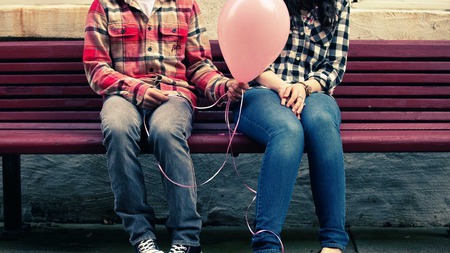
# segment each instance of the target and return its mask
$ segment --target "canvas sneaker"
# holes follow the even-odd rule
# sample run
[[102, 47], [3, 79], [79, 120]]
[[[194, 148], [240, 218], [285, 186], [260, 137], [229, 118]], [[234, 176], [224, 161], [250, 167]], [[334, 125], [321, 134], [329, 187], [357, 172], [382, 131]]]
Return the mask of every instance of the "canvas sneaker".
[[147, 239], [140, 242], [136, 245], [136, 253], [164, 253], [164, 252], [160, 250], [153, 239]]
[[200, 246], [195, 247], [193, 246], [186, 246], [178, 244], [173, 244], [169, 252], [170, 253], [202, 253], [201, 248]]

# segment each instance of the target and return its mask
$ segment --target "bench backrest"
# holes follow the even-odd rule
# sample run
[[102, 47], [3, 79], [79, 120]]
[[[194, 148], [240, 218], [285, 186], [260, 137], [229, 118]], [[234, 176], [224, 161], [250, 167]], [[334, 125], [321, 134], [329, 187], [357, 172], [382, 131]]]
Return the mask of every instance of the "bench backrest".
[[[353, 40], [350, 46], [347, 71], [343, 82], [336, 90], [334, 95], [342, 111], [343, 127], [359, 128], [374, 122], [380, 123], [416, 123], [432, 124], [433, 128], [448, 127], [450, 123], [450, 41], [375, 41]], [[60, 122], [74, 123], [74, 128], [87, 126], [98, 127], [101, 98], [93, 92], [87, 83], [82, 64], [83, 41], [78, 40], [72, 41], [19, 41], [0, 42], [0, 121], [3, 127], [26, 123], [32, 128], [34, 123], [48, 123], [49, 128]], [[223, 108], [206, 111], [198, 111], [196, 130], [205, 131], [213, 130], [210, 125], [202, 129], [202, 122], [217, 122], [216, 129], [223, 129]], [[217, 40], [211, 42], [214, 62], [222, 72], [229, 76], [229, 72], [221, 54]], [[378, 128], [384, 124], [377, 124]]]

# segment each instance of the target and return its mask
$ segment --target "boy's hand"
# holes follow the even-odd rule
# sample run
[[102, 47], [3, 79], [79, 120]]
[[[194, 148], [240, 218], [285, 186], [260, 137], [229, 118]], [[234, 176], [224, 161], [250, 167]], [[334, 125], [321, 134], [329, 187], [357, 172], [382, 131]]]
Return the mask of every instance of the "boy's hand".
[[227, 98], [233, 102], [240, 100], [242, 97], [242, 93], [246, 91], [245, 90], [249, 89], [249, 87], [248, 83], [246, 83], [238, 82], [238, 81], [234, 79], [230, 79], [226, 84], [227, 90]]
[[148, 88], [144, 96], [144, 99], [141, 105], [141, 108], [146, 110], [153, 109], [157, 107], [168, 100], [169, 100], [169, 98], [168, 94], [156, 88]]

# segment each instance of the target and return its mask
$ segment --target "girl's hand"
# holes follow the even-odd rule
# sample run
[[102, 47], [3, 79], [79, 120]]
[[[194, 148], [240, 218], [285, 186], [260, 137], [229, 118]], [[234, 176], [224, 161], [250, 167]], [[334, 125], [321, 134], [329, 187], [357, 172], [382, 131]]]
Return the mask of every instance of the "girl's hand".
[[298, 83], [299, 84], [294, 84], [286, 87], [283, 89], [279, 91], [279, 93], [281, 100], [281, 105], [291, 108], [293, 113], [297, 116], [296, 117], [300, 119], [300, 116], [305, 104], [306, 93], [304, 88], [303, 85]]

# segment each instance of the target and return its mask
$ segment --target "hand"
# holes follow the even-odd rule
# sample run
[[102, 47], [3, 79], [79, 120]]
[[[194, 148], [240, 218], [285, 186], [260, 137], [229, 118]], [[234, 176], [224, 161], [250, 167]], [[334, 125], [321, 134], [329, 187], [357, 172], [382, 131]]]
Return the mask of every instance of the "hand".
[[141, 105], [141, 108], [146, 110], [153, 109], [157, 107], [164, 102], [168, 100], [169, 100], [169, 95], [160, 90], [156, 88], [150, 88], [146, 90], [143, 101]]
[[238, 81], [234, 79], [230, 79], [226, 84], [227, 90], [227, 98], [233, 102], [240, 100], [242, 97], [243, 92], [245, 92], [245, 90], [249, 89], [249, 87], [248, 83], [246, 83], [238, 82]]
[[281, 105], [291, 108], [292, 108], [292, 111], [300, 120], [300, 116], [305, 104], [306, 93], [304, 88], [302, 84], [295, 84], [288, 86], [283, 89], [280, 90], [279, 93], [281, 100]]

